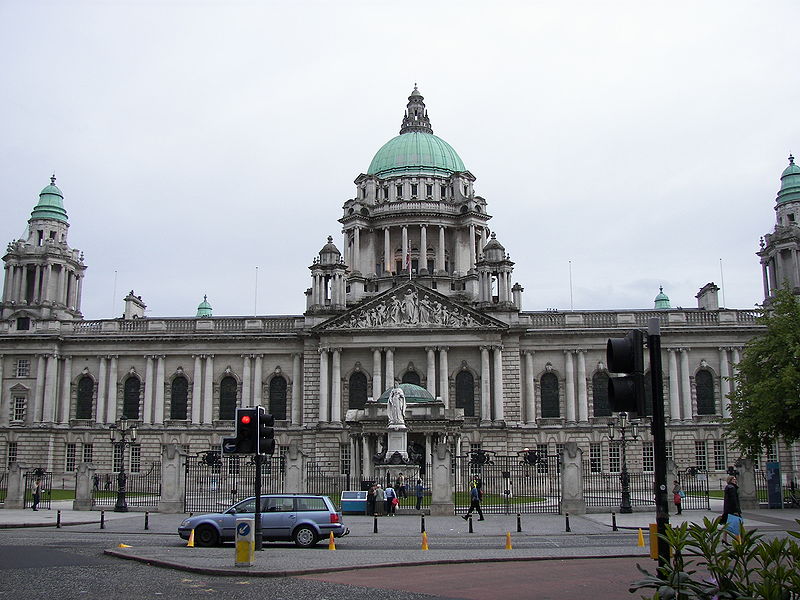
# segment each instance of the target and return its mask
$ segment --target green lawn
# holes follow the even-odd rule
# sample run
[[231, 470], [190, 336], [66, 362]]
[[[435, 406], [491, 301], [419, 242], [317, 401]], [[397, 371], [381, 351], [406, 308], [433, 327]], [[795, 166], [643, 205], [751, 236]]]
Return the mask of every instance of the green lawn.
[[[531, 502], [544, 502], [545, 498], [533, 496], [512, 496], [508, 501], [509, 505], [523, 504]], [[498, 494], [485, 493], [481, 502], [484, 504], [501, 505], [506, 503], [506, 499], [504, 495]], [[470, 503], [470, 492], [454, 492], [453, 497], [454, 503], [458, 506], [468, 506]]]

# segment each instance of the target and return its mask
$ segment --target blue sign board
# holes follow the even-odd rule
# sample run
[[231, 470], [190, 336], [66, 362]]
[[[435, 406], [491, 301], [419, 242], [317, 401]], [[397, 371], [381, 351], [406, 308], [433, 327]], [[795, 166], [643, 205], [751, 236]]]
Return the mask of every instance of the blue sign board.
[[769, 508], [783, 508], [783, 503], [780, 473], [780, 467], [778, 462], [766, 462], [766, 469], [767, 495]]

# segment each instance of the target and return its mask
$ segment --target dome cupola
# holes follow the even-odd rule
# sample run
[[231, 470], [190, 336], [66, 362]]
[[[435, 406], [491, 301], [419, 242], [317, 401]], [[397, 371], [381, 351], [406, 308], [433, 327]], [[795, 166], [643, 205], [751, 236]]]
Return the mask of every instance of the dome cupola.
[[671, 307], [670, 300], [668, 296], [663, 293], [663, 286], [660, 286], [659, 290], [659, 294], [655, 297], [654, 302], [654, 309], [670, 309]]
[[319, 264], [326, 265], [336, 264], [340, 262], [341, 258], [341, 253], [333, 242], [333, 237], [328, 235], [327, 242], [319, 252]]
[[781, 186], [776, 199], [776, 203], [780, 204], [785, 202], [796, 201], [800, 200], [800, 166], [795, 164], [793, 154], [788, 156], [789, 164], [782, 173], [781, 178]]
[[199, 318], [205, 318], [213, 316], [212, 312], [213, 310], [211, 305], [207, 301], [207, 295], [204, 295], [203, 301], [198, 305], [196, 317]]
[[489, 242], [485, 246], [483, 250], [483, 257], [485, 261], [494, 263], [504, 261], [506, 257], [505, 247], [496, 239], [496, 234], [492, 231]]
[[51, 183], [42, 190], [39, 195], [39, 202], [33, 210], [31, 214], [31, 219], [51, 219], [64, 222], [68, 221], [67, 214], [63, 205], [63, 195], [61, 191], [55, 184], [56, 178], [54, 174], [51, 177]]

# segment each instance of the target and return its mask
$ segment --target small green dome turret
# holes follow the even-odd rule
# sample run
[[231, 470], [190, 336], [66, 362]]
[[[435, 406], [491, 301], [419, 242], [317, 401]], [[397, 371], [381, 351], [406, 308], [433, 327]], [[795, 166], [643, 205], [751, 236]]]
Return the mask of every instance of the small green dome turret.
[[[429, 391], [422, 387], [414, 384], [406, 383], [402, 383], [398, 386], [403, 390], [407, 405], [408, 404], [420, 404], [436, 402], [436, 399], [431, 395]], [[388, 399], [392, 388], [388, 388], [375, 402], [388, 404]]]
[[783, 172], [781, 176], [781, 186], [776, 199], [776, 203], [780, 204], [785, 202], [796, 201], [800, 201], [800, 167], [794, 163], [794, 158], [790, 153], [789, 158], [789, 164]]
[[204, 295], [204, 300], [198, 305], [196, 317], [199, 318], [212, 317], [212, 307], [207, 301], [207, 295]]
[[42, 190], [39, 195], [39, 202], [33, 210], [31, 214], [31, 219], [51, 219], [64, 222], [68, 222], [67, 214], [63, 206], [63, 194], [59, 188], [55, 185], [56, 178], [54, 174], [51, 178], [51, 183]]
[[670, 301], [669, 297], [663, 293], [663, 286], [660, 286], [659, 290], [660, 290], [659, 294], [655, 297], [655, 301], [654, 309], [671, 309]]

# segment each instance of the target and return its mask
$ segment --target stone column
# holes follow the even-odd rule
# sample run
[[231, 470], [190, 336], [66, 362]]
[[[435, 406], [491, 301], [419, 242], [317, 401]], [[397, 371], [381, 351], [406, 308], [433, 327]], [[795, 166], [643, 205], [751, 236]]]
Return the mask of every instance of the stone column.
[[489, 346], [480, 346], [481, 358], [481, 421], [491, 422], [491, 390]]
[[469, 271], [475, 270], [476, 256], [476, 233], [474, 224], [469, 224]]
[[679, 385], [678, 369], [677, 364], [676, 350], [672, 348], [668, 348], [669, 391], [670, 411], [670, 422], [676, 422], [681, 420], [680, 408]]
[[762, 261], [761, 265], [762, 267], [762, 275], [764, 294], [764, 298], [768, 298], [770, 294], [769, 290], [767, 263]]
[[440, 225], [439, 230], [439, 241], [437, 249], [436, 258], [436, 263], [435, 268], [437, 272], [443, 272], [445, 269], [445, 227]]
[[58, 361], [57, 355], [49, 354], [46, 359], [46, 369], [42, 410], [42, 423], [52, 423], [55, 419], [55, 396], [57, 379]]
[[251, 397], [252, 399], [251, 390], [251, 355], [247, 354], [240, 355], [243, 359], [242, 382], [242, 391], [241, 406], [244, 407], [251, 406]]
[[720, 347], [720, 374], [721, 408], [721, 413], [723, 418], [730, 418], [730, 401], [727, 397], [730, 392], [730, 383], [728, 379], [729, 375], [728, 348]]
[[535, 399], [535, 385], [533, 369], [533, 365], [534, 351], [524, 351], [525, 367], [525, 422], [529, 424], [536, 424]]
[[689, 371], [688, 350], [687, 348], [681, 348], [681, 360], [680, 364], [681, 372], [681, 391], [683, 407], [683, 419], [687, 421], [691, 421], [693, 417], [691, 392]]
[[385, 272], [390, 273], [394, 271], [394, 263], [393, 256], [391, 250], [390, 232], [390, 228], [386, 227], [384, 230], [384, 264]]
[[80, 511], [87, 511], [92, 509], [92, 479], [95, 472], [93, 463], [80, 462], [77, 466], [75, 489], [75, 499], [73, 502], [73, 510]]
[[373, 363], [372, 367], [373, 377], [373, 397], [376, 401], [383, 392], [382, 386], [381, 367], [381, 348], [372, 348], [373, 356]]
[[45, 268], [44, 273], [41, 296], [41, 301], [50, 300], [49, 288], [50, 286], [50, 279], [52, 271], [52, 265], [48, 264]]
[[504, 421], [504, 407], [503, 384], [502, 353], [502, 346], [494, 346], [493, 354], [494, 352], [494, 421]]
[[435, 398], [436, 396], [436, 366], [435, 347], [426, 347], [426, 390]]
[[562, 502], [561, 507], [563, 512], [573, 514], [586, 514], [586, 505], [583, 494], [582, 467], [582, 451], [576, 442], [566, 442], [564, 445], [564, 450], [560, 458], [562, 462], [561, 474], [562, 486]]
[[331, 422], [336, 423], [341, 423], [341, 348], [334, 348], [332, 355], [331, 399]]
[[427, 226], [423, 224], [424, 225], [420, 225], [420, 249], [419, 272], [427, 272], [427, 265], [428, 267], [427, 258]]
[[110, 361], [108, 383], [108, 398], [106, 415], [107, 414], [106, 423], [114, 423], [117, 419], [117, 405], [118, 401], [117, 394], [118, 366], [118, 355], [115, 355], [110, 356]]
[[407, 269], [406, 263], [409, 250], [408, 231], [407, 226], [403, 225], [401, 231], [401, 236], [402, 258], [401, 256], [402, 264], [402, 271]]
[[24, 509], [24, 503], [25, 487], [22, 469], [19, 462], [14, 462], [9, 465], [7, 474], [8, 480], [5, 500], [4, 505], [4, 509]]
[[362, 479], [369, 479], [371, 474], [371, 457], [368, 438], [366, 434], [361, 436], [361, 441]]
[[304, 483], [305, 465], [305, 457], [299, 445], [296, 441], [292, 441], [285, 456], [285, 474], [284, 487], [285, 493], [302, 493], [306, 488]]
[[292, 381], [292, 414], [291, 421], [292, 425], [299, 425], [302, 420], [302, 397], [303, 395], [301, 381], [302, 374], [301, 367], [301, 353], [293, 353]]
[[154, 409], [154, 424], [161, 424], [164, 422], [165, 404], [165, 355], [158, 355], [158, 361], [156, 365], [156, 383]]
[[82, 283], [84, 278], [83, 275], [78, 275], [76, 282], [76, 294], [75, 309], [78, 310], [80, 309], [82, 294]]
[[[146, 424], [153, 423], [153, 399], [155, 388], [155, 382], [153, 364], [153, 355], [145, 355], [146, 360], [144, 396], [142, 422]], [[199, 357], [195, 357], [195, 373], [199, 373], [198, 366]], [[194, 412], [194, 405], [198, 397], [193, 395], [193, 414]], [[197, 379], [195, 379], [195, 388], [198, 387]]]
[[213, 422], [213, 399], [214, 365], [214, 355], [211, 354], [206, 355], [204, 390], [203, 423], [210, 424]]
[[353, 258], [352, 260], [353, 264], [351, 267], [354, 272], [362, 272], [360, 245], [360, 227], [355, 227], [353, 231]]
[[567, 423], [571, 424], [576, 422], [575, 400], [575, 382], [574, 365], [572, 351], [564, 351], [566, 359], [565, 370], [565, 392], [566, 414], [566, 419]]
[[20, 287], [19, 302], [23, 304], [27, 304], [27, 289], [28, 269], [26, 266], [22, 266], [22, 276], [20, 282]]
[[107, 364], [107, 358], [104, 356], [99, 356], [99, 362], [98, 385], [96, 413], [96, 421], [99, 425], [105, 423], [106, 405], [107, 373], [106, 374]]
[[170, 444], [162, 444], [161, 461], [161, 492], [158, 507], [159, 513], [175, 514], [184, 512], [185, 480], [185, 462], [186, 458], [184, 453], [178, 444], [168, 443]]
[[[202, 367], [202, 355], [193, 355], [194, 360], [194, 364], [192, 384], [192, 395], [191, 418], [193, 424], [201, 424], [202, 388], [202, 375], [201, 371]], [[152, 374], [152, 367], [151, 360], [148, 360], [149, 368]], [[145, 389], [146, 393], [145, 397], [147, 400], [147, 386]], [[148, 386], [149, 388], [149, 379]]]
[[452, 516], [454, 512], [453, 495], [453, 481], [452, 481], [450, 452], [446, 444], [440, 442], [434, 450], [432, 454], [431, 483], [431, 506], [430, 508], [432, 516]]
[[578, 404], [578, 421], [581, 423], [588, 423], [588, 397], [586, 373], [585, 354], [584, 350], [577, 350], [578, 366], [578, 377], [577, 382]]
[[46, 369], [46, 355], [40, 354], [37, 358], [37, 366], [34, 399], [32, 410], [28, 411], [26, 421], [30, 424], [41, 422], [41, 417], [44, 398], [45, 377]]
[[3, 364], [4, 360], [4, 355], [0, 354], [0, 427], [9, 425], [10, 415], [10, 408], [7, 403], [7, 396], [4, 392], [2, 383], [4, 374]]
[[439, 347], [440, 369], [440, 395], [446, 409], [450, 407], [449, 402], [449, 377], [448, 354], [447, 356], [448, 347]]
[[9, 298], [10, 286], [10, 278], [11, 268], [9, 264], [4, 264], [4, 277], [3, 294], [2, 298], [4, 303], [8, 302]]
[[318, 422], [329, 422], [329, 401], [328, 390], [329, 386], [328, 379], [328, 349], [321, 346], [318, 350], [320, 357], [319, 390], [319, 399]]
[[[64, 357], [62, 376], [62, 386], [59, 405], [60, 412], [59, 423], [68, 423], [70, 418], [72, 365], [72, 357], [68, 355]], [[2, 381], [2, 357], [0, 357], [0, 381]]]
[[[738, 365], [740, 361], [740, 347], [732, 347], [732, 360], [733, 364], [731, 370], [733, 378], [738, 372]], [[731, 387], [735, 391], [737, 387], [737, 382], [733, 379]]]
[[394, 387], [395, 381], [395, 377], [394, 356], [393, 354], [394, 348], [386, 348], [385, 351], [386, 373], [386, 381], [385, 385], [387, 389]]
[[755, 480], [756, 475], [753, 461], [749, 459], [741, 459], [736, 463], [736, 467], [739, 472], [737, 476], [737, 481], [739, 488], [740, 507], [744, 510], [754, 510], [759, 509], [759, 501], [757, 495]]

